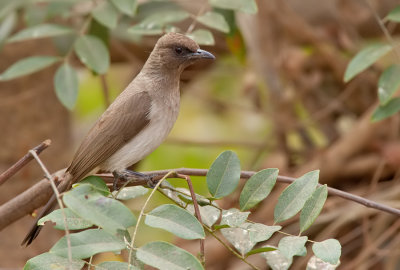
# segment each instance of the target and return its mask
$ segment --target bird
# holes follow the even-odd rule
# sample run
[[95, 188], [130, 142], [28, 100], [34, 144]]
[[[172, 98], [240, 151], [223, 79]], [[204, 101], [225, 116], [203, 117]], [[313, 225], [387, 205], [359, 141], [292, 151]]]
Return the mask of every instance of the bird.
[[[143, 67], [137, 75], [104, 112], [89, 131], [82, 141], [63, 177], [57, 187], [60, 193], [70, 189], [72, 185], [91, 173], [98, 170], [110, 172], [114, 175], [114, 187], [117, 180], [144, 178], [151, 184], [151, 176], [128, 170], [127, 168], [141, 160], [155, 150], [166, 138], [170, 132], [178, 116], [180, 104], [180, 76], [185, 68], [201, 59], [215, 59], [214, 55], [207, 51], [201, 49], [195, 41], [185, 35], [177, 33], [167, 33], [159, 38]], [[56, 204], [56, 197], [54, 194], [39, 214], [31, 229], [21, 244], [28, 246], [38, 235], [42, 227], [37, 225], [38, 220], [52, 211]]]

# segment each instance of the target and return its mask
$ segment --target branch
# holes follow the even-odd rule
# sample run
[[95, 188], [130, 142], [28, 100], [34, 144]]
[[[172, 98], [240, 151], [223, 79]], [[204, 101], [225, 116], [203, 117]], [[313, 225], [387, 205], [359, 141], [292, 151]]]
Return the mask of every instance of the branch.
[[0, 185], [4, 184], [5, 182], [21, 169], [28, 163], [32, 160], [33, 160], [33, 156], [31, 155], [30, 151], [34, 151], [38, 155], [44, 150], [51, 145], [51, 140], [47, 139], [37, 146], [32, 149], [23, 157], [8, 169], [0, 175]]
[[[32, 187], [14, 198], [8, 202], [0, 206], [0, 231], [13, 222], [32, 212], [39, 207], [45, 204], [52, 193], [50, 185], [46, 179], [43, 179]], [[398, 216], [400, 216], [400, 210], [389, 206], [378, 203], [368, 199], [339, 190], [334, 188], [328, 187], [328, 191], [329, 195], [337, 196], [358, 203], [367, 207], [375, 209]], [[156, 180], [160, 179], [173, 170], [176, 174], [181, 174], [193, 176], [206, 176], [208, 169], [203, 169], [181, 168], [179, 169], [161, 170], [144, 172], [145, 174], [149, 174], [155, 177]], [[282, 183], [290, 184], [297, 179], [295, 178], [284, 176], [278, 176], [277, 182]], [[248, 179], [257, 172], [252, 171], [241, 171], [241, 179]], [[114, 178], [113, 178], [112, 174], [96, 174], [107, 182], [112, 183]], [[147, 185], [147, 181], [138, 181], [129, 185]], [[65, 169], [57, 171], [56, 175], [62, 175]]]

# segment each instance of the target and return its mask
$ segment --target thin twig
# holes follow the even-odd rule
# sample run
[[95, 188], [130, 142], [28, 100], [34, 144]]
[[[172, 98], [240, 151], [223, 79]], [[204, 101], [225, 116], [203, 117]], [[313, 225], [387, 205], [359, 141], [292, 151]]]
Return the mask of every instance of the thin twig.
[[[189, 175], [176, 174], [177, 177], [185, 179], [187, 181], [190, 192], [193, 202], [195, 215], [196, 217], [202, 225], [203, 226], [204, 226], [201, 216], [197, 200], [190, 177]], [[200, 260], [204, 267], [205, 264], [205, 250], [204, 239], [200, 239]]]
[[189, 26], [185, 34], [190, 34], [193, 30], [195, 27], [197, 23], [197, 17], [199, 17], [204, 11], [206, 7], [206, 5], [204, 5], [199, 9], [199, 13], [198, 11], [197, 15], [193, 16], [193, 20], [191, 24]]
[[56, 199], [60, 208], [63, 218], [64, 225], [65, 229], [65, 236], [66, 238], [68, 251], [69, 269], [72, 270], [72, 256], [71, 245], [70, 236], [68, 228], [66, 216], [62, 202], [60, 198], [60, 194], [51, 174], [49, 172], [37, 154], [35, 150], [30, 150], [29, 152], [36, 160], [45, 174], [46, 178], [49, 180], [54, 193], [55, 193]]
[[105, 74], [101, 74], [103, 75], [100, 75], [100, 79], [102, 87], [103, 96], [104, 96], [105, 107], [107, 108], [110, 104], [110, 97], [108, 84], [106, 79], [106, 75]]
[[[328, 194], [331, 195], [340, 197], [350, 201], [352, 201], [365, 206], [369, 208], [372, 208], [398, 216], [400, 216], [400, 209], [398, 209], [382, 204], [376, 202], [353, 194], [330, 187], [328, 187]], [[174, 171], [178, 174], [181, 174], [193, 176], [206, 176], [208, 169], [179, 168], [181, 169], [175, 169], [154, 171], [144, 172], [145, 174], [149, 174], [160, 178], [170, 171]], [[278, 176], [277, 182], [282, 183], [290, 184], [294, 182], [296, 178], [284, 176]], [[257, 172], [254, 171], [241, 171], [241, 179], [248, 179]], [[110, 181], [113, 179], [111, 174], [99, 174], [98, 176], [103, 177], [106, 181]], [[146, 183], [144, 183], [138, 182], [133, 185], [142, 185]]]
[[146, 200], [142, 208], [138, 218], [136, 224], [133, 234], [132, 239], [130, 244], [130, 248], [128, 260], [128, 270], [129, 270], [131, 266], [131, 262], [132, 254], [134, 247], [134, 243], [138, 229], [139, 225], [144, 214], [145, 209], [151, 198], [160, 185], [161, 185], [162, 181], [169, 177], [171, 175], [175, 175], [175, 172], [173, 171], [168, 171], [158, 182], [154, 188], [153, 189], [149, 196]]
[[[0, 186], [4, 183], [22, 168], [33, 159], [33, 156], [32, 156], [29, 151], [28, 153], [13, 165], [0, 175]], [[47, 139], [37, 146], [30, 150], [30, 151], [34, 151], [35, 153], [39, 154], [44, 150], [51, 144], [51, 140]]]

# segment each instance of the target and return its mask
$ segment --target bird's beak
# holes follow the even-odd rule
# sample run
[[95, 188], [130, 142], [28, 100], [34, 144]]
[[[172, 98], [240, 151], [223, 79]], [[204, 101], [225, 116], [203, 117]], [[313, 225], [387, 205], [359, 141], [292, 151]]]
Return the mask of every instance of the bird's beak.
[[191, 54], [190, 53], [190, 58], [193, 59], [198, 59], [202, 58], [206, 59], [210, 59], [214, 60], [215, 58], [215, 56], [209, 52], [201, 49], [198, 49], [197, 51]]

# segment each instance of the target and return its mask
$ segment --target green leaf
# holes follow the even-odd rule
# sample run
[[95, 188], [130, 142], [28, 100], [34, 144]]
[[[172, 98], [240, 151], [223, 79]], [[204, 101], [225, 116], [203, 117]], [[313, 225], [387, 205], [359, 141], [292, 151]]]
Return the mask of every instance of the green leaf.
[[104, 1], [97, 5], [93, 11], [92, 10], [92, 15], [95, 20], [106, 27], [110, 29], [114, 29], [117, 25], [118, 19], [118, 12], [116, 8], [110, 3], [108, 1]]
[[0, 25], [0, 49], [4, 42], [12, 32], [17, 23], [17, 17], [16, 12], [12, 12], [4, 18]]
[[61, 270], [80, 270], [84, 266], [85, 262], [81, 260], [72, 260], [71, 268], [68, 258], [49, 253], [43, 253], [28, 260], [23, 269], [26, 270], [56, 270], [54, 269]]
[[222, 212], [221, 225], [225, 225], [225, 224], [231, 227], [236, 227], [244, 223], [250, 213], [251, 212], [241, 212], [240, 210], [233, 208], [232, 209], [226, 210], [222, 210]]
[[175, 205], [168, 204], [164, 204], [154, 209], [146, 215], [145, 223], [151, 227], [160, 228], [170, 232], [174, 234], [179, 237], [186, 239], [204, 239], [205, 235], [203, 228], [199, 221], [192, 215], [187, 211]]
[[4, 81], [9, 80], [33, 73], [43, 69], [51, 65], [60, 60], [60, 57], [50, 56], [31, 56], [33, 57], [28, 57], [18, 61], [8, 68], [7, 70], [0, 74], [0, 81]]
[[106, 47], [102, 41], [98, 38], [93, 36], [85, 35], [78, 38], [74, 45], [74, 49], [80, 61], [93, 71], [98, 74], [102, 74], [106, 73], [109, 67], [110, 63], [110, 58], [109, 53]]
[[133, 17], [136, 13], [137, 7], [138, 5], [137, 0], [111, 0], [111, 1], [119, 11], [129, 16]]
[[190, 16], [186, 11], [180, 10], [162, 10], [164, 11], [159, 11], [152, 13], [139, 23], [128, 29], [128, 32], [132, 34], [145, 35], [156, 35], [172, 31], [171, 27], [168, 29], [168, 24], [182, 21]]
[[253, 14], [257, 13], [258, 10], [257, 5], [255, 0], [209, 0], [209, 3], [213, 6], [218, 8], [234, 10], [243, 12]]
[[281, 222], [290, 218], [297, 214], [303, 207], [305, 203], [314, 191], [317, 186], [318, 182], [319, 174], [319, 170], [315, 170], [308, 173], [304, 175], [297, 179], [283, 191], [279, 198], [274, 210], [274, 219], [276, 223]]
[[136, 270], [139, 269], [133, 266], [134, 265], [129, 265], [129, 264], [125, 262], [115, 261], [108, 261], [101, 263], [98, 265], [97, 265], [96, 269], [101, 270]]
[[118, 191], [114, 191], [113, 193], [114, 197], [115, 195], [117, 196], [116, 199], [123, 200], [127, 200], [139, 197], [145, 195], [148, 191], [148, 189], [142, 186], [134, 186], [130, 187], [126, 187]]
[[136, 219], [130, 210], [122, 203], [116, 200], [102, 196], [92, 185], [86, 184], [81, 184], [65, 194], [63, 198], [64, 203], [75, 213], [89, 221], [114, 234], [119, 232], [119, 229], [123, 231], [136, 224]]
[[274, 186], [275, 185], [279, 170], [277, 169], [265, 169], [253, 175], [246, 183], [240, 195], [239, 203], [241, 211], [247, 210], [253, 207], [266, 198], [269, 194]]
[[[202, 222], [209, 227], [210, 227], [215, 224], [215, 223], [219, 218], [221, 214], [221, 211], [213, 206], [209, 205], [205, 205], [207, 206], [201, 206], [199, 207], [201, 218], [202, 216]], [[194, 215], [194, 207], [192, 203], [185, 208], [193, 215]]]
[[400, 22], [400, 6], [398, 6], [391, 11], [389, 13], [385, 18], [385, 20], [390, 20], [394, 22]]
[[255, 246], [256, 242], [251, 241], [249, 235], [249, 231], [245, 229], [241, 228], [225, 228], [220, 230], [222, 234], [240, 253], [243, 257], [246, 254]]
[[74, 108], [78, 95], [78, 89], [79, 87], [78, 82], [78, 78], [76, 70], [67, 63], [65, 63], [59, 67], [54, 77], [54, 82], [56, 94], [58, 98], [65, 107], [71, 110]]
[[41, 25], [36, 25], [22, 30], [17, 33], [8, 39], [8, 42], [24, 41], [25, 40], [42, 38], [73, 34], [72, 33], [76, 32], [72, 28], [61, 25], [53, 24], [39, 24]]
[[306, 251], [305, 244], [307, 241], [308, 237], [306, 236], [298, 237], [300, 236], [286, 236], [281, 239], [279, 243], [278, 248], [282, 255], [286, 257], [288, 259], [292, 258], [294, 256], [304, 256], [306, 255]]
[[[93, 224], [77, 215], [68, 208], [64, 208], [64, 213], [65, 213], [68, 230], [78, 230], [88, 228], [92, 226], [93, 226]], [[54, 223], [55, 223], [54, 229], [55, 228], [61, 230], [65, 230], [64, 221], [63, 215], [61, 209], [57, 209], [52, 212], [39, 220], [37, 225], [44, 225], [45, 222], [50, 221]]]
[[400, 65], [391, 65], [382, 73], [379, 79], [378, 86], [378, 95], [380, 102], [381, 105], [384, 105], [388, 103], [392, 97], [395, 92], [399, 89], [400, 85]]
[[234, 152], [230, 151], [226, 151], [221, 154], [216, 159], [211, 166], [207, 174], [206, 180], [207, 180], [208, 189], [214, 198], [221, 198], [226, 196], [232, 193], [236, 188], [239, 182], [241, 170], [240, 169], [240, 162], [237, 156]]
[[346, 69], [344, 77], [344, 82], [347, 82], [376, 62], [379, 59], [393, 49], [392, 48], [391, 45], [379, 43], [373, 44], [368, 46], [357, 53], [353, 59], [351, 60]]
[[[275, 251], [271, 251], [262, 253], [260, 254], [265, 258], [268, 265], [272, 270], [285, 270], [289, 269], [292, 263], [293, 259], [292, 257], [288, 259], [278, 250], [273, 250]], [[275, 248], [277, 247], [269, 246], [265, 246], [268, 247]]]
[[[111, 235], [103, 230], [95, 229], [87, 230], [78, 233], [70, 234], [71, 248], [72, 258], [77, 259], [81, 259], [88, 258], [98, 253], [105, 252], [116, 252], [121, 250], [125, 248], [125, 244], [123, 241], [112, 235]], [[66, 238], [64, 235], [50, 250], [50, 253], [61, 256], [66, 257], [68, 256], [68, 248]]]
[[210, 11], [196, 18], [197, 21], [209, 27], [220, 31], [226, 33], [228, 33], [230, 29], [228, 24], [226, 21], [224, 16], [217, 12]]
[[249, 233], [250, 241], [256, 243], [268, 240], [275, 232], [279, 231], [282, 227], [280, 226], [269, 226], [259, 223], [245, 223], [240, 226], [240, 227], [246, 229]]
[[187, 35], [189, 37], [195, 41], [200, 45], [205, 45], [210, 46], [215, 44], [214, 38], [212, 34], [209, 30], [202, 29], [198, 29]]
[[246, 257], [250, 256], [251, 255], [260, 253], [274, 251], [278, 249], [274, 247], [270, 247], [266, 246], [266, 247], [257, 248], [250, 251], [251, 252], [246, 253]]
[[[76, 185], [77, 186], [81, 184], [90, 184], [95, 190], [97, 192], [103, 195], [104, 196], [108, 196], [111, 194], [109, 189], [107, 185], [103, 180], [103, 179], [97, 176], [94, 176], [92, 175], [85, 178], [77, 184]], [[74, 188], [75, 186], [75, 185], [73, 186]]]
[[137, 255], [138, 259], [142, 261], [146, 264], [161, 270], [168, 270], [172, 269], [177, 270], [199, 270], [204, 269], [199, 261], [191, 254], [185, 250], [175, 246], [169, 243], [159, 241], [161, 242], [151, 242], [141, 247], [137, 251]]
[[312, 247], [312, 249], [315, 255], [316, 256], [322, 260], [331, 264], [336, 265], [339, 261], [341, 254], [341, 246], [339, 241], [335, 239], [330, 239], [320, 242], [315, 242]]
[[321, 211], [327, 198], [328, 192], [327, 186], [325, 185], [324, 185], [317, 188], [309, 199], [305, 203], [300, 215], [300, 231], [301, 233], [308, 229], [312, 224], [315, 220]]
[[372, 115], [372, 121], [375, 122], [382, 120], [391, 116], [397, 113], [400, 109], [400, 98], [398, 97], [391, 99], [389, 102], [382, 106], [381, 104], [377, 109], [376, 109]]

